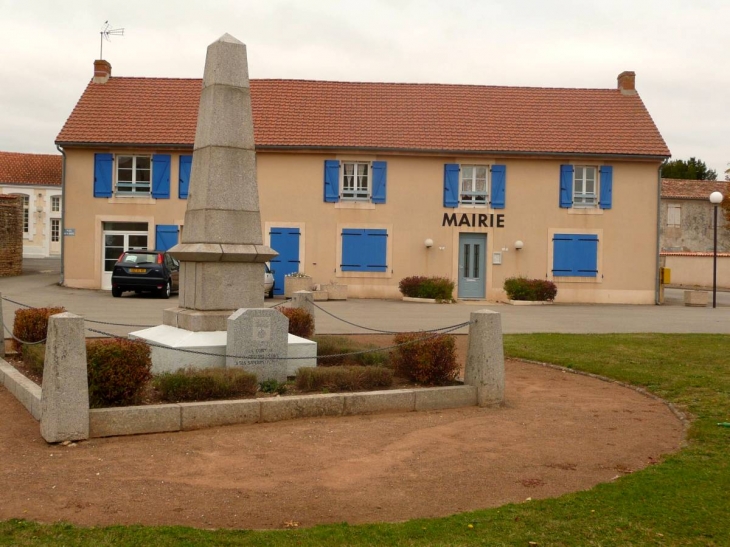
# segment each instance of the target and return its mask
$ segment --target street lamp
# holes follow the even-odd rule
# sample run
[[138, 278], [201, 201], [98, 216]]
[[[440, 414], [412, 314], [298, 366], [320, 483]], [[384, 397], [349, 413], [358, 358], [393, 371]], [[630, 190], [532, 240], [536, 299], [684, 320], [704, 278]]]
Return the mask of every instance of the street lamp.
[[723, 200], [722, 192], [716, 191], [710, 194], [709, 199], [714, 206], [714, 231], [713, 238], [714, 236], [713, 253], [713, 308], [716, 308], [716, 298], [717, 276], [717, 237], [718, 215], [718, 206]]

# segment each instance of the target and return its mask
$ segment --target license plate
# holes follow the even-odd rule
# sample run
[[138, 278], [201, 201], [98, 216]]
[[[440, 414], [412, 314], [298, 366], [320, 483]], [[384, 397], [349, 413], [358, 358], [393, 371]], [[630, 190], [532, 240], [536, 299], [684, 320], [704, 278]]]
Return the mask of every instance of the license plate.
[[143, 268], [130, 268], [129, 271], [131, 273], [146, 273], [147, 270]]

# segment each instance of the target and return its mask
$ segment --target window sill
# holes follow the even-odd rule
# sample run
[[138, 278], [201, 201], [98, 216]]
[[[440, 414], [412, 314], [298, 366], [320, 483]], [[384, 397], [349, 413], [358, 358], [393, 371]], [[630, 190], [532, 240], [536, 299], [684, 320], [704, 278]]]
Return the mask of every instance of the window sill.
[[551, 280], [552, 282], [557, 284], [562, 283], [602, 283], [602, 276], [590, 277], [568, 276], [553, 276]]
[[366, 278], [377, 279], [392, 278], [393, 276], [392, 272], [389, 270], [385, 272], [368, 272], [350, 271], [344, 272], [338, 269], [336, 276], [338, 278], [359, 278], [368, 279]]
[[350, 209], [369, 210], [373, 210], [376, 208], [375, 204], [369, 201], [342, 201], [342, 200], [334, 204], [336, 209]]
[[598, 207], [579, 207], [577, 208], [572, 208], [568, 209], [568, 214], [573, 215], [603, 215], [605, 210]]
[[130, 195], [116, 195], [108, 199], [108, 203], [114, 203], [118, 204], [122, 203], [131, 204], [129, 203], [140, 204], [155, 204], [157, 200], [149, 195], [142, 195], [138, 196]]

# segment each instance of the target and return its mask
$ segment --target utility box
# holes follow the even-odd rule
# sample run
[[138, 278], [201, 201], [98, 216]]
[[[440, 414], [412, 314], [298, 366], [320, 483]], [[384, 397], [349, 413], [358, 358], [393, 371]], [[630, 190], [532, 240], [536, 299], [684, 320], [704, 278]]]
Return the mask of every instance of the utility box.
[[660, 268], [660, 283], [665, 284], [670, 284], [671, 282], [671, 269], [669, 268], [664, 267]]

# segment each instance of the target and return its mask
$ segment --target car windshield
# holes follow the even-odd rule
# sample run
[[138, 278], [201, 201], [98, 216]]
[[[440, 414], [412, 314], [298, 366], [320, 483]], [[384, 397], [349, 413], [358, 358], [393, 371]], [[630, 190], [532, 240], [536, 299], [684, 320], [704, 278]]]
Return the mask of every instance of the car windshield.
[[152, 263], [156, 263], [158, 257], [157, 253], [133, 252], [128, 252], [123, 255], [121, 261], [124, 264], [132, 265], [135, 264]]

